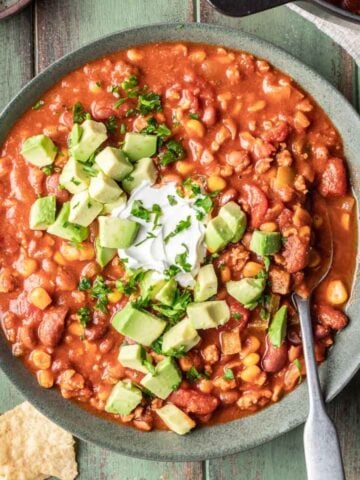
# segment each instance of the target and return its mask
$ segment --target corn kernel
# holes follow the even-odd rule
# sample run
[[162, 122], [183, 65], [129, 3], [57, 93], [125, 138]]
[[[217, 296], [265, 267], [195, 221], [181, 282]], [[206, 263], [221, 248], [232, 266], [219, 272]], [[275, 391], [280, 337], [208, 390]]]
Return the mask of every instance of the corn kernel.
[[91, 81], [89, 83], [89, 88], [90, 92], [95, 93], [100, 93], [102, 90], [101, 85], [99, 85], [99, 82]]
[[346, 230], [349, 230], [350, 226], [350, 214], [346, 213], [343, 213], [341, 216], [341, 223], [342, 227]]
[[112, 292], [107, 295], [107, 297], [110, 303], [116, 303], [120, 301], [122, 297], [122, 293], [121, 292], [117, 290], [113, 290]]
[[48, 353], [44, 351], [39, 349], [34, 349], [30, 355], [30, 359], [33, 364], [35, 368], [42, 370], [46, 370], [50, 368], [51, 364], [51, 357]]
[[44, 388], [50, 388], [53, 386], [54, 382], [54, 378], [53, 373], [49, 370], [41, 370], [37, 372], [37, 380], [40, 386]]
[[190, 174], [194, 169], [194, 164], [190, 162], [184, 161], [179, 161], [177, 162], [176, 163], [176, 168], [177, 172], [184, 176], [186, 176]]
[[222, 282], [225, 283], [231, 280], [231, 271], [229, 267], [227, 266], [223, 266], [221, 269], [220, 273]]
[[240, 377], [243, 381], [248, 382], [254, 382], [260, 374], [261, 370], [257, 365], [253, 365], [246, 368], [240, 373]]
[[72, 322], [68, 327], [67, 331], [71, 334], [79, 337], [83, 336], [84, 332], [84, 328], [81, 324], [80, 322]]
[[261, 232], [262, 231], [269, 232], [273, 232], [277, 231], [277, 226], [275, 222], [265, 222], [267, 223], [263, 223], [260, 227]]
[[127, 52], [127, 57], [129, 60], [134, 62], [142, 60], [143, 56], [143, 55], [139, 50], [135, 49], [129, 49]]
[[65, 259], [61, 253], [60, 252], [56, 252], [53, 257], [55, 262], [60, 265], [65, 266], [67, 265], [67, 263]]
[[261, 345], [260, 341], [256, 336], [252, 335], [248, 337], [247, 337], [244, 343], [243, 342], [242, 356], [246, 356], [250, 353], [257, 352], [259, 349]]
[[38, 308], [42, 310], [44, 310], [47, 306], [51, 304], [52, 300], [51, 298], [45, 289], [41, 287], [35, 287], [30, 293], [28, 297], [29, 302]]
[[348, 295], [347, 290], [344, 284], [341, 280], [333, 280], [331, 281], [330, 281], [327, 287], [326, 295], [329, 302], [334, 305], [340, 305], [346, 302], [348, 298]]
[[26, 278], [36, 271], [38, 266], [37, 261], [31, 258], [27, 257], [20, 257], [18, 261], [16, 263], [16, 269], [19, 274], [24, 278]]
[[222, 177], [215, 175], [213, 175], [208, 178], [207, 182], [209, 190], [213, 192], [215, 191], [219, 191], [223, 190], [226, 186], [226, 182]]
[[246, 263], [243, 268], [242, 273], [244, 277], [255, 277], [263, 268], [263, 266], [256, 262], [250, 261]]
[[258, 364], [260, 360], [260, 355], [257, 353], [249, 353], [243, 360], [243, 364], [245, 367], [249, 367]]
[[187, 120], [184, 126], [187, 133], [190, 137], [201, 138], [203, 138], [205, 134], [205, 127], [201, 121], [194, 119], [190, 119], [188, 120]]

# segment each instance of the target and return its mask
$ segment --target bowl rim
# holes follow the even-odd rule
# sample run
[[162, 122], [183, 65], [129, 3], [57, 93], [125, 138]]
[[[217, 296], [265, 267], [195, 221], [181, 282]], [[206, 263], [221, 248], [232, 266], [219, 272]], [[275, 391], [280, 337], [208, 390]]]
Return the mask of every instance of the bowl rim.
[[[118, 453], [144, 459], [162, 461], [199, 461], [236, 453], [265, 443], [303, 423], [307, 415], [307, 391], [305, 382], [278, 402], [254, 415], [223, 424], [194, 430], [189, 436], [181, 437], [172, 433], [155, 431], [146, 433], [105, 420], [62, 398], [58, 391], [40, 389], [35, 379], [17, 358], [13, 357], [4, 336], [0, 334], [0, 367], [17, 389], [42, 413], [77, 437]], [[22, 88], [0, 115], [0, 146], [17, 119], [47, 90], [60, 80], [66, 74], [95, 59], [130, 46], [169, 41], [185, 41], [218, 45], [249, 52], [260, 58], [266, 58], [276, 68], [288, 74], [315, 98], [317, 102], [330, 117], [344, 139], [345, 154], [352, 161], [349, 166], [357, 199], [360, 199], [360, 177], [353, 164], [360, 170], [360, 163], [356, 155], [360, 148], [360, 119], [352, 106], [337, 90], [317, 73], [283, 50], [266, 41], [233, 28], [201, 23], [163, 23], [121, 30], [91, 42], [57, 60]], [[360, 334], [360, 326], [351, 321], [349, 327], [342, 332], [328, 358], [320, 367], [320, 377], [327, 401], [333, 399], [351, 379], [360, 367], [360, 354], [354, 344]], [[355, 319], [356, 309], [360, 308], [360, 295], [356, 290], [356, 281], [360, 276], [357, 270], [354, 279], [354, 292], [348, 310]]]

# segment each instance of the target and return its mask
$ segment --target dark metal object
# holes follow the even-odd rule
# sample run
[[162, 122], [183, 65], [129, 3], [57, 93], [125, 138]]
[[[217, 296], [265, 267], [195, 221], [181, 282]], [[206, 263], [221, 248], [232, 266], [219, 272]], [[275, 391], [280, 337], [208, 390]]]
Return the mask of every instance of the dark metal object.
[[[220, 12], [226, 15], [236, 17], [240, 17], [256, 13], [282, 5], [290, 2], [292, 0], [208, 0], [208, 2]], [[336, 5], [331, 3], [326, 0], [307, 0], [307, 2], [316, 5], [340, 18], [356, 23], [360, 24], [360, 16], [347, 10], [343, 9]]]
[[4, 19], [16, 13], [17, 13], [27, 6], [32, 0], [20, 0], [16, 1], [12, 0], [0, 0], [0, 20]]

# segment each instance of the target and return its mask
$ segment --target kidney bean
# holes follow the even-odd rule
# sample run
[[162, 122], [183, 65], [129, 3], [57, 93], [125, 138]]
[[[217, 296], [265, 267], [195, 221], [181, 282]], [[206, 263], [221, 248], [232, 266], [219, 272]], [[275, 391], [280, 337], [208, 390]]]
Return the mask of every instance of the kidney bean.
[[336, 197], [345, 195], [347, 190], [347, 176], [345, 167], [344, 162], [341, 158], [333, 157], [328, 159], [325, 169], [322, 174], [318, 185], [318, 189], [321, 195], [325, 197]]
[[53, 173], [53, 174], [47, 177], [45, 182], [46, 186], [47, 193], [50, 195], [55, 195], [57, 200], [61, 203], [68, 201], [70, 197], [68, 192], [64, 189], [60, 189], [59, 186], [59, 182], [60, 174], [56, 173]]
[[35, 348], [37, 344], [37, 337], [35, 332], [34, 329], [28, 326], [21, 326], [18, 330], [18, 342], [28, 349], [31, 350]]
[[266, 338], [266, 346], [264, 354], [262, 358], [262, 365], [263, 369], [267, 372], [275, 373], [281, 370], [285, 365], [287, 361], [288, 357], [288, 352], [287, 343], [285, 342], [278, 348], [274, 347], [271, 343], [268, 336]]
[[264, 221], [265, 215], [268, 208], [268, 200], [264, 192], [257, 186], [253, 184], [245, 183], [242, 188], [245, 203], [249, 206], [251, 214], [251, 224], [252, 228], [259, 228]]
[[199, 415], [206, 415], [213, 412], [218, 406], [220, 402], [217, 398], [211, 395], [200, 392], [196, 390], [190, 389], [186, 390], [181, 388], [171, 394], [169, 398], [169, 401], [189, 413], [193, 413]]
[[213, 106], [209, 106], [205, 108], [202, 116], [201, 119], [207, 126], [213, 126], [216, 122], [216, 110]]
[[325, 327], [328, 327], [334, 330], [339, 330], [343, 328], [347, 325], [348, 321], [347, 316], [343, 312], [332, 307], [328, 305], [323, 304], [319, 304], [314, 307], [316, 317], [318, 322]]
[[73, 117], [72, 112], [68, 111], [66, 111], [62, 113], [59, 118], [59, 123], [71, 129], [73, 125]]
[[224, 205], [228, 203], [230, 201], [235, 199], [237, 195], [237, 191], [233, 188], [230, 188], [228, 189], [222, 193], [220, 200], [220, 205]]
[[62, 292], [67, 291], [71, 291], [76, 290], [77, 286], [77, 281], [72, 272], [65, 268], [59, 267], [56, 276], [55, 282], [57, 291], [61, 291]]
[[320, 340], [327, 337], [330, 333], [330, 328], [321, 324], [315, 324], [314, 329], [314, 335], [316, 339]]
[[62, 307], [52, 307], [45, 311], [44, 314], [43, 319], [40, 324], [38, 330], [38, 336], [40, 340], [45, 346], [52, 347], [56, 346], [59, 342], [62, 336], [64, 330], [65, 322], [65, 318], [69, 308], [60, 306]]
[[289, 128], [288, 124], [284, 121], [278, 121], [274, 126], [269, 129], [264, 131], [261, 135], [262, 139], [267, 142], [284, 142], [287, 137], [289, 133]]
[[305, 268], [308, 262], [309, 254], [309, 239], [295, 235], [290, 235], [287, 239], [284, 247], [283, 256], [285, 260], [285, 266], [286, 270], [290, 273], [295, 273]]
[[100, 343], [99, 348], [99, 349], [102, 354], [106, 354], [107, 353], [113, 348], [114, 344], [114, 339], [110, 337], [107, 338], [106, 338]]
[[94, 100], [91, 104], [91, 108], [90, 106], [92, 117], [96, 120], [105, 120], [107, 119], [114, 114], [113, 106], [109, 104], [109, 101], [105, 100]]
[[296, 346], [301, 345], [302, 341], [300, 336], [300, 332], [294, 329], [289, 329], [288, 333], [287, 334], [287, 338], [288, 340], [291, 344]]
[[86, 328], [85, 333], [85, 338], [90, 341], [93, 341], [98, 340], [104, 337], [108, 330], [108, 325], [103, 324], [99, 324], [97, 325], [93, 325], [90, 327]]

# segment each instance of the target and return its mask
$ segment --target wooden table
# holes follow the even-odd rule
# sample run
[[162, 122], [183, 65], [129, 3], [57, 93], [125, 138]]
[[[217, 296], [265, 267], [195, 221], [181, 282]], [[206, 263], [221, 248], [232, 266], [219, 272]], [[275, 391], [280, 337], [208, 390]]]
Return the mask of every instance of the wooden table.
[[[214, 12], [204, 0], [38, 0], [19, 15], [0, 23], [0, 72], [1, 77], [0, 108], [29, 80], [49, 64], [66, 53], [93, 39], [126, 27], [161, 22], [203, 22], [230, 25], [255, 34], [278, 45], [315, 69], [339, 89], [359, 110], [360, 106], [360, 78], [359, 71], [352, 59], [345, 51], [312, 25], [284, 6], [246, 19], [229, 19]], [[79, 480], [243, 480], [302, 480], [306, 478], [302, 444], [302, 427], [293, 431], [261, 447], [233, 456], [201, 463], [160, 463], [128, 458], [108, 452], [89, 444], [78, 442]], [[348, 480], [360, 480], [360, 373], [328, 408], [339, 430]], [[0, 412], [4, 411], [21, 402], [22, 398], [4, 376], [0, 374]]]

